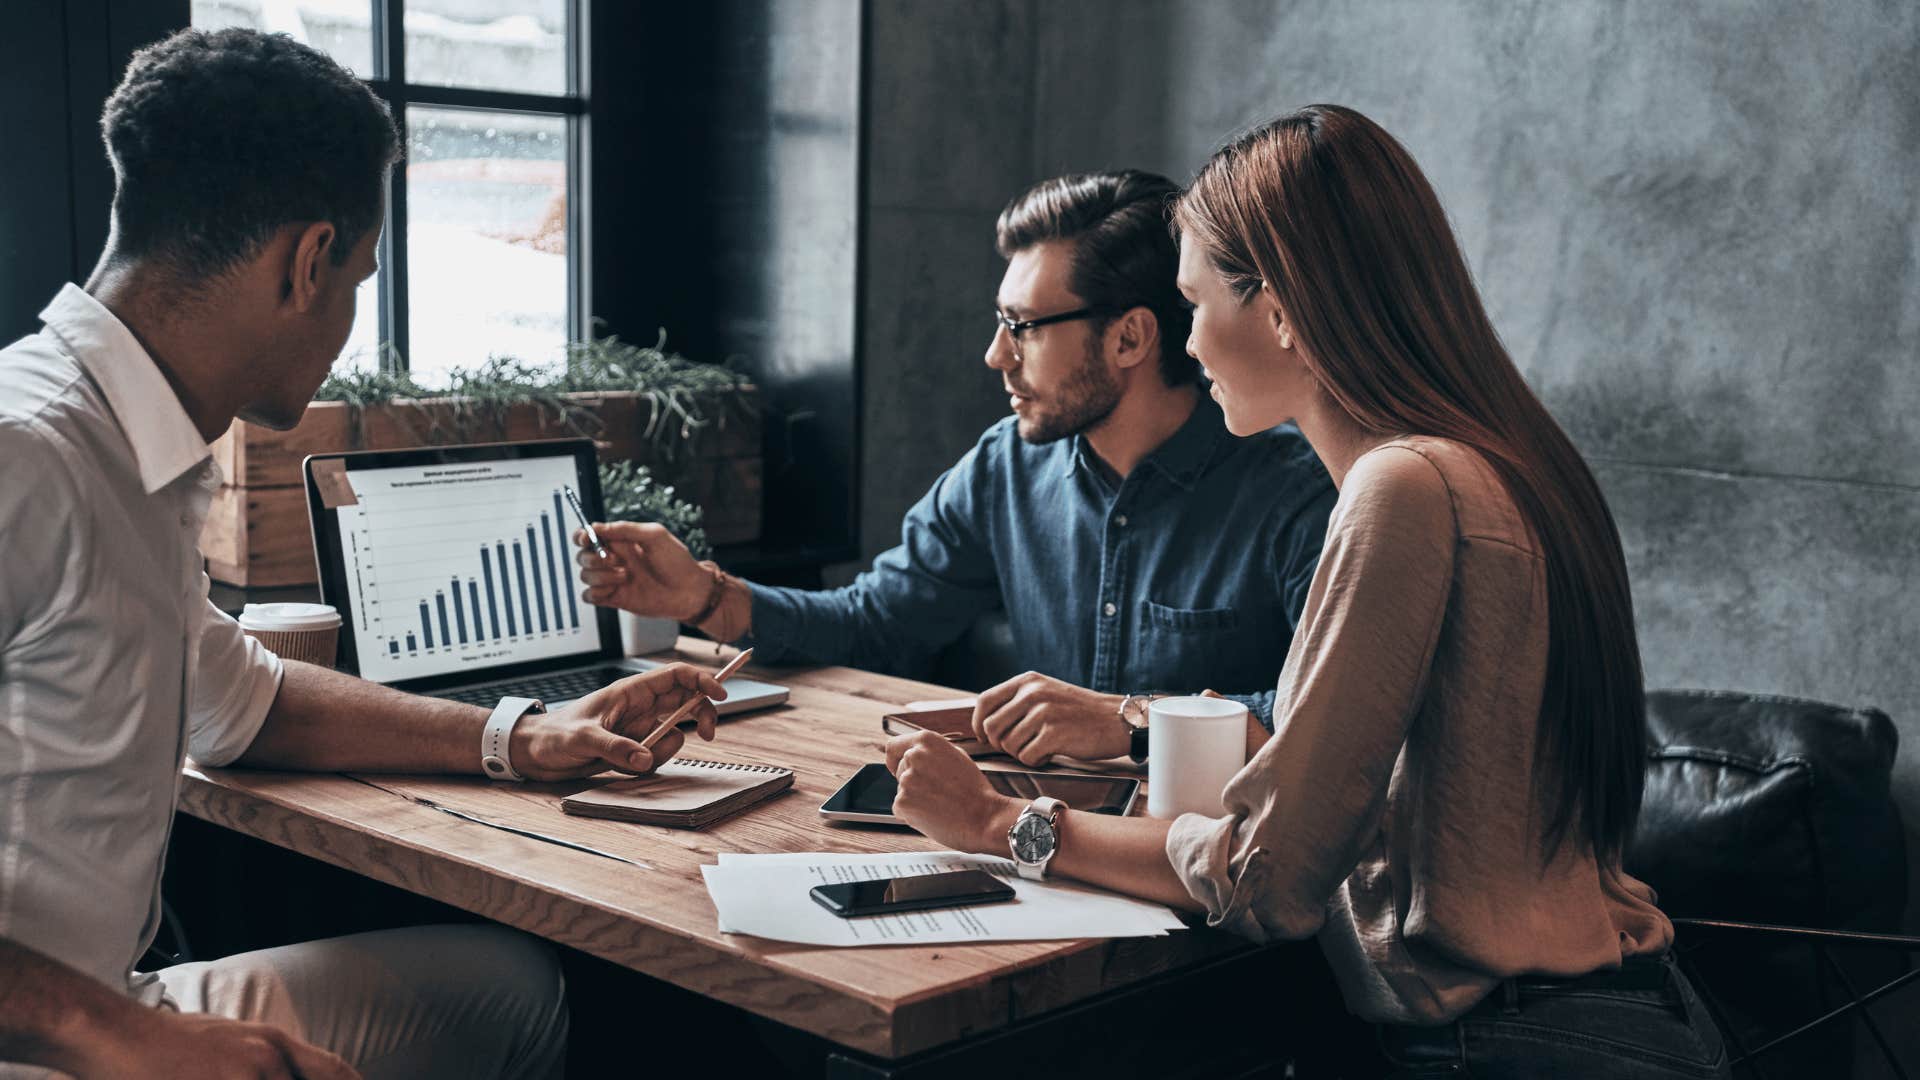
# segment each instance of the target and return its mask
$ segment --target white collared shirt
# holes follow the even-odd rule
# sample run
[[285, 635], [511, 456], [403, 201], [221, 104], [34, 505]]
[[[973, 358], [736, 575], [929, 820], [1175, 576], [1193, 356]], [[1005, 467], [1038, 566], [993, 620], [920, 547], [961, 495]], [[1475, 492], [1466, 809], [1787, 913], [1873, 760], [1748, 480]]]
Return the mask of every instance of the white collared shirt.
[[252, 743], [280, 686], [282, 664], [210, 603], [198, 538], [220, 478], [219, 467], [162, 373], [125, 325], [85, 291], [69, 283], [41, 314], [45, 329], [0, 350], [0, 933], [152, 1004], [162, 996], [157, 981], [131, 973], [159, 926], [159, 884], [186, 753], [208, 766], [232, 762]]

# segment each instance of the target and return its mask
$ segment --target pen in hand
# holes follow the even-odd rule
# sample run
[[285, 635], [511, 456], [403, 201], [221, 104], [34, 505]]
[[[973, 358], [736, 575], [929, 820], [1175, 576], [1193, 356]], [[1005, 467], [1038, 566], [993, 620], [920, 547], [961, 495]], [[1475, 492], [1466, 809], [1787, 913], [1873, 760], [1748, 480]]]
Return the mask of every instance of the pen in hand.
[[[640, 742], [640, 747], [650, 750], [653, 744], [667, 731], [677, 726], [702, 698], [697, 693], [678, 708], [645, 737]], [[747, 660], [754, 650], [750, 647], [737, 654], [715, 675], [715, 681], [724, 684]]]
[[594, 553], [602, 559], [610, 558], [609, 554], [592, 527], [576, 494], [570, 485], [563, 485], [563, 490], [567, 502], [585, 534]]

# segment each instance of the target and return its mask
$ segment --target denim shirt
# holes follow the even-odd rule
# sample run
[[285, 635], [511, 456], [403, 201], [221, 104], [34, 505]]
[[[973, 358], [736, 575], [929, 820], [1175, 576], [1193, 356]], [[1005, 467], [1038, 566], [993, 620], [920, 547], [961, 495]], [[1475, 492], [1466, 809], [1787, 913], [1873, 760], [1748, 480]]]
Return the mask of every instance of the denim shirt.
[[1315, 570], [1336, 490], [1299, 431], [1285, 425], [1239, 440], [1226, 430], [1218, 404], [1203, 396], [1184, 425], [1116, 485], [1080, 435], [1036, 447], [1019, 439], [1012, 417], [995, 424], [908, 512], [901, 541], [847, 587], [821, 591], [751, 585], [753, 638], [763, 662], [842, 664], [908, 677], [926, 677], [937, 654], [992, 609], [1005, 609], [1017, 654], [1035, 671], [1103, 693], [1195, 693], [1209, 688], [1244, 701], [1270, 728], [1274, 688]]

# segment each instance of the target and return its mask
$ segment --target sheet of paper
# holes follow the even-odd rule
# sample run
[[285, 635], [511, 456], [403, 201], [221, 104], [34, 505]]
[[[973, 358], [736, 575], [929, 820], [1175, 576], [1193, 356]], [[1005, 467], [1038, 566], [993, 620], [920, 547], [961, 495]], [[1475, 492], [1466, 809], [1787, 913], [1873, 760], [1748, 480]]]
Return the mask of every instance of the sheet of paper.
[[[720, 931], [813, 945], [844, 946], [1162, 936], [1185, 925], [1164, 906], [1074, 884], [1021, 880], [1008, 859], [953, 852], [859, 855], [824, 853], [755, 854], [722, 852], [719, 865], [701, 867], [717, 910]], [[1014, 886], [1016, 899], [1006, 903], [844, 919], [829, 912], [808, 896], [811, 887], [826, 883], [939, 872], [973, 867], [994, 873]]]

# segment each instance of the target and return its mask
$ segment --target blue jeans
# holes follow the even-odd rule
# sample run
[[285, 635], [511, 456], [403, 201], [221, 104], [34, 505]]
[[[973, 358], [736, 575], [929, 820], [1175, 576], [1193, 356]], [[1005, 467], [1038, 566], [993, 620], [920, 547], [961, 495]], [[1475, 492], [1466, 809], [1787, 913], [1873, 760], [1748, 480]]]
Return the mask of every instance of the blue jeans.
[[1730, 1076], [1725, 1048], [1715, 1022], [1670, 957], [1632, 959], [1622, 971], [1564, 980], [1528, 979], [1506, 980], [1486, 999], [1454, 1023], [1430, 1027], [1379, 1027], [1380, 1044], [1396, 1080], [1448, 1077], [1481, 1080], [1557, 1077], [1615, 1080], [1619, 1078], [1722, 1078]]

